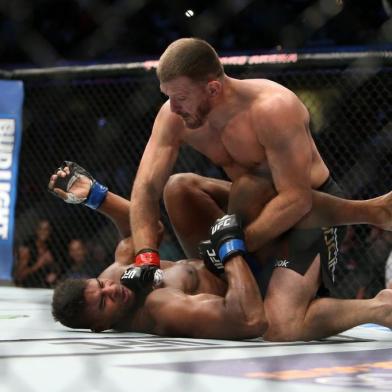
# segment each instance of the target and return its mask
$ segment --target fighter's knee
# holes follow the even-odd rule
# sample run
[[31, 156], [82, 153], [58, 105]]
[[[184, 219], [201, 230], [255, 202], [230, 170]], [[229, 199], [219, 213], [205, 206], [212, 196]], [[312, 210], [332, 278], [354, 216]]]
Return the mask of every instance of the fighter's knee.
[[253, 192], [257, 191], [259, 193], [266, 194], [264, 193], [271, 194], [276, 194], [276, 192], [273, 183], [272, 178], [265, 176], [261, 176], [250, 174], [243, 174], [234, 181], [232, 187], [232, 192], [236, 190], [243, 192], [249, 190], [249, 192]]
[[260, 212], [271, 199], [277, 195], [270, 179], [253, 175], [243, 175], [234, 181], [231, 188], [228, 211], [239, 215], [245, 225], [254, 220], [260, 213]]
[[282, 342], [304, 340], [304, 337], [301, 330], [301, 321], [293, 318], [277, 317], [268, 317], [268, 325], [263, 336], [264, 340]]
[[286, 333], [278, 329], [273, 328], [273, 326], [269, 325], [267, 329], [265, 331], [263, 335], [263, 339], [267, 341], [280, 342], [290, 341], [290, 340]]
[[283, 328], [272, 323], [273, 324], [268, 324], [268, 326], [263, 335], [264, 340], [270, 341], [281, 342], [295, 341], [299, 340], [303, 340], [300, 335], [294, 330], [288, 327], [287, 328]]
[[197, 177], [199, 176], [193, 173], [178, 173], [170, 176], [165, 187], [165, 191], [169, 191], [179, 189], [191, 189], [197, 182]]
[[246, 322], [243, 327], [246, 332], [245, 335], [251, 337], [262, 337], [268, 329], [268, 322], [265, 317], [263, 313], [262, 315], [254, 315], [252, 319], [250, 320], [246, 320]]
[[193, 173], [178, 173], [170, 176], [170, 177], [165, 186], [163, 194], [165, 201], [169, 198], [180, 194], [184, 194], [184, 192], [189, 192], [195, 189], [195, 184], [197, 180], [197, 176]]

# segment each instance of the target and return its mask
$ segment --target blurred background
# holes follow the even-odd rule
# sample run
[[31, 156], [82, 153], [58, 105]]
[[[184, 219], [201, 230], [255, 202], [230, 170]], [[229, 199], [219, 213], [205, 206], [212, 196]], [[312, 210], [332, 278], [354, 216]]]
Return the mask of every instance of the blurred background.
[[[277, 1], [223, 0], [219, 1], [93, 0], [0, 0], [0, 64], [2, 79], [24, 81], [23, 130], [17, 192], [13, 279], [17, 285], [27, 287], [53, 287], [67, 276], [94, 276], [113, 261], [113, 251], [118, 240], [116, 229], [105, 217], [85, 207], [66, 205], [46, 191], [49, 176], [65, 159], [77, 162], [113, 191], [128, 199], [137, 167], [157, 112], [164, 99], [160, 93], [154, 70], [147, 67], [145, 61], [157, 59], [169, 43], [180, 37], [195, 36], [208, 40], [227, 60], [226, 71], [230, 76], [241, 78], [270, 78], [293, 90], [303, 101], [311, 113], [313, 136], [333, 175], [353, 199], [373, 197], [392, 189], [392, 92], [392, 0], [337, 1], [333, 0], [305, 1], [301, 0]], [[368, 298], [392, 281], [392, 234], [370, 227], [349, 227], [342, 251], [338, 282], [333, 295], [349, 298]], [[175, 172], [189, 171], [224, 179], [222, 171], [190, 148], [183, 147]], [[164, 240], [160, 250], [163, 258], [174, 260], [184, 257], [162, 207], [162, 214], [166, 229]], [[242, 65], [233, 64], [240, 58], [245, 55]]]
[[196, 36], [207, 40], [220, 52], [231, 52], [310, 49], [333, 50], [351, 47], [391, 48], [391, 27], [390, 18], [392, 10], [392, 0], [321, 0], [317, 1], [297, 0], [276, 1], [258, 0], [105, 0], [2, 0], [0, 8], [1, 25], [0, 60], [3, 65], [16, 64], [24, 65], [51, 66], [72, 62], [122, 62], [137, 58], [158, 57], [171, 41], [184, 36]]

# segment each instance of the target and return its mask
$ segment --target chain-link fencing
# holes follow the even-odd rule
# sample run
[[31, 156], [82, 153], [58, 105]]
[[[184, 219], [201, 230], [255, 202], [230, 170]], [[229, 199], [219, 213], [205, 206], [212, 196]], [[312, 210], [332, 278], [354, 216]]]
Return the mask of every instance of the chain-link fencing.
[[[152, 62], [121, 65], [38, 70], [19, 70], [2, 76], [25, 81], [24, 126], [20, 165], [16, 222], [15, 265], [21, 257], [37, 257], [39, 249], [30, 250], [30, 255], [25, 254], [39, 231], [51, 232], [50, 239], [56, 269], [49, 268], [33, 271], [28, 280], [16, 279], [20, 285], [51, 287], [63, 276], [71, 271], [77, 274], [94, 274], [113, 261], [113, 251], [118, 240], [116, 228], [107, 218], [92, 210], [79, 206], [67, 205], [46, 191], [51, 172], [65, 160], [76, 161], [113, 192], [128, 198], [140, 159], [149, 136], [155, 116], [165, 98], [161, 95]], [[392, 188], [392, 153], [391, 62], [389, 53], [343, 53], [339, 54], [305, 55], [242, 56], [223, 59], [228, 75], [240, 78], [268, 78], [282, 84], [295, 92], [304, 102], [311, 114], [311, 127], [315, 141], [334, 177], [352, 198], [368, 198], [384, 193]], [[385, 286], [385, 263], [392, 248], [392, 235], [366, 226], [351, 227], [343, 246], [336, 295], [344, 297], [370, 297]], [[206, 176], [222, 177], [223, 173], [197, 152], [188, 147], [183, 147], [174, 172], [195, 172]], [[175, 238], [162, 207], [162, 213], [167, 232], [161, 250], [162, 258], [179, 259], [183, 254]], [[87, 261], [88, 268], [75, 267], [75, 258], [70, 247], [71, 240], [80, 240], [75, 246]]]

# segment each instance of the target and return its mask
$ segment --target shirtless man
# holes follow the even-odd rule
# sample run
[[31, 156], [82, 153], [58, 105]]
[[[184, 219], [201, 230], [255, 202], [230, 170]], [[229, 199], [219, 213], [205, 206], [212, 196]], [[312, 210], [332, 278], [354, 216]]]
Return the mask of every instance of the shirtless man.
[[163, 281], [154, 289], [136, 293], [119, 282], [135, 256], [134, 248], [129, 228], [129, 201], [114, 194], [98, 183], [83, 168], [69, 169], [75, 164], [67, 162], [68, 166], [61, 166], [50, 179], [49, 188], [65, 201], [76, 204], [82, 203], [106, 215], [114, 222], [123, 238], [119, 243], [115, 252], [115, 261], [95, 279], [69, 279], [57, 286], [54, 293], [52, 305], [52, 312], [55, 319], [70, 328], [88, 328], [96, 332], [111, 329], [158, 334], [168, 336], [186, 336], [198, 338], [223, 338], [238, 339], [260, 336], [264, 333], [266, 325], [260, 292], [256, 282], [247, 264], [241, 256], [235, 256], [225, 265], [225, 280], [210, 272], [199, 259], [176, 262], [160, 260], [160, 267], [163, 271]]
[[[139, 259], [148, 258], [152, 249], [157, 249], [158, 241], [159, 202], [177, 157], [181, 144], [186, 143], [205, 155], [215, 164], [222, 167], [232, 182], [246, 174], [271, 177], [277, 193], [245, 229], [245, 242], [249, 252], [262, 251], [264, 246], [292, 227], [312, 209], [312, 188], [343, 197], [342, 192], [332, 178], [313, 141], [309, 127], [309, 114], [306, 108], [294, 93], [279, 84], [263, 79], [239, 80], [227, 76], [214, 49], [204, 41], [192, 37], [174, 41], [161, 56], [157, 71], [161, 91], [169, 97], [158, 113], [134, 182], [131, 197], [130, 219], [134, 243]], [[341, 229], [331, 228], [323, 232], [319, 231], [311, 234], [313, 243], [318, 243], [318, 247], [313, 247], [299, 263], [290, 259], [278, 259], [269, 284], [268, 294], [264, 303], [269, 325], [267, 336], [272, 339], [298, 339], [307, 328], [305, 324], [318, 323], [312, 310], [308, 305], [314, 296], [314, 282], [319, 281], [320, 269], [323, 277], [330, 287], [334, 284], [339, 242], [344, 235]], [[193, 222], [187, 233], [179, 239], [188, 257], [195, 256], [198, 242], [208, 238], [208, 230], [215, 220], [226, 212], [221, 208], [215, 208], [215, 216]], [[319, 304], [326, 307], [325, 312], [342, 313], [338, 303]], [[324, 325], [326, 335], [335, 330], [332, 316]], [[226, 185], [226, 191], [230, 193], [230, 185]], [[289, 251], [289, 257], [298, 251]], [[308, 334], [315, 330], [312, 326]]]
[[[186, 260], [179, 262], [160, 261], [164, 279], [155, 289], [136, 293], [120, 283], [121, 277], [130, 265], [129, 260], [134, 258], [134, 249], [128, 222], [129, 202], [96, 183], [88, 172], [78, 170], [76, 174], [65, 165], [51, 177], [49, 188], [66, 201], [86, 204], [111, 218], [125, 238], [118, 245], [115, 254], [115, 262], [96, 279], [68, 280], [56, 288], [52, 305], [54, 318], [71, 328], [89, 328], [96, 332], [113, 328], [118, 330], [151, 333], [169, 336], [186, 336], [198, 338], [225, 338], [238, 339], [262, 336], [268, 326], [259, 289], [255, 279], [243, 257], [237, 253], [225, 263], [225, 280], [210, 272], [213, 268], [207, 269], [201, 260]], [[382, 224], [391, 221], [392, 194], [367, 201], [348, 201], [313, 191], [313, 211], [297, 225], [299, 229], [313, 228], [321, 224], [368, 223], [391, 229]], [[343, 323], [336, 321], [333, 334], [362, 323], [373, 322], [392, 327], [392, 290], [385, 290], [370, 300], [341, 300], [343, 311], [355, 310], [352, 317]], [[271, 184], [256, 177], [243, 178], [238, 185], [235, 181], [229, 203], [234, 209], [236, 202], [240, 204], [245, 193], [254, 194], [257, 190], [272, 197]], [[216, 187], [226, 187], [227, 183], [191, 175], [192, 184], [207, 192], [212, 191], [216, 195]], [[178, 198], [178, 181], [170, 181], [165, 190], [165, 202], [169, 204], [172, 197]], [[312, 339], [326, 336], [322, 325], [325, 321], [325, 315], [318, 313], [319, 326], [315, 325]], [[253, 208], [247, 209], [242, 206], [239, 212], [245, 220], [252, 221]], [[103, 191], [100, 196], [89, 190], [93, 186]], [[65, 180], [64, 191], [60, 189], [60, 179]], [[298, 339], [309, 340], [308, 333]], [[312, 301], [331, 301], [327, 298]], [[311, 305], [317, 313], [317, 305]], [[191, 208], [198, 203], [185, 206]], [[336, 315], [327, 315], [336, 319]], [[338, 210], [344, 211], [340, 216]]]

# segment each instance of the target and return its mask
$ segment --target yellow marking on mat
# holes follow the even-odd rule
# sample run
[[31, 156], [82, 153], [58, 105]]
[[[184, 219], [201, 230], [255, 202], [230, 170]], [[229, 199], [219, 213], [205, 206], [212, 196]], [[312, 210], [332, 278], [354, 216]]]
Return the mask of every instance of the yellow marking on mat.
[[348, 374], [362, 372], [366, 372], [372, 369], [392, 369], [392, 361], [385, 361], [383, 362], [379, 362], [359, 364], [351, 366], [320, 367], [308, 369], [296, 369], [271, 372], [253, 372], [245, 373], [245, 377], [256, 378], [265, 378], [279, 380], [288, 380], [312, 378], [323, 376], [329, 376], [339, 374]]

